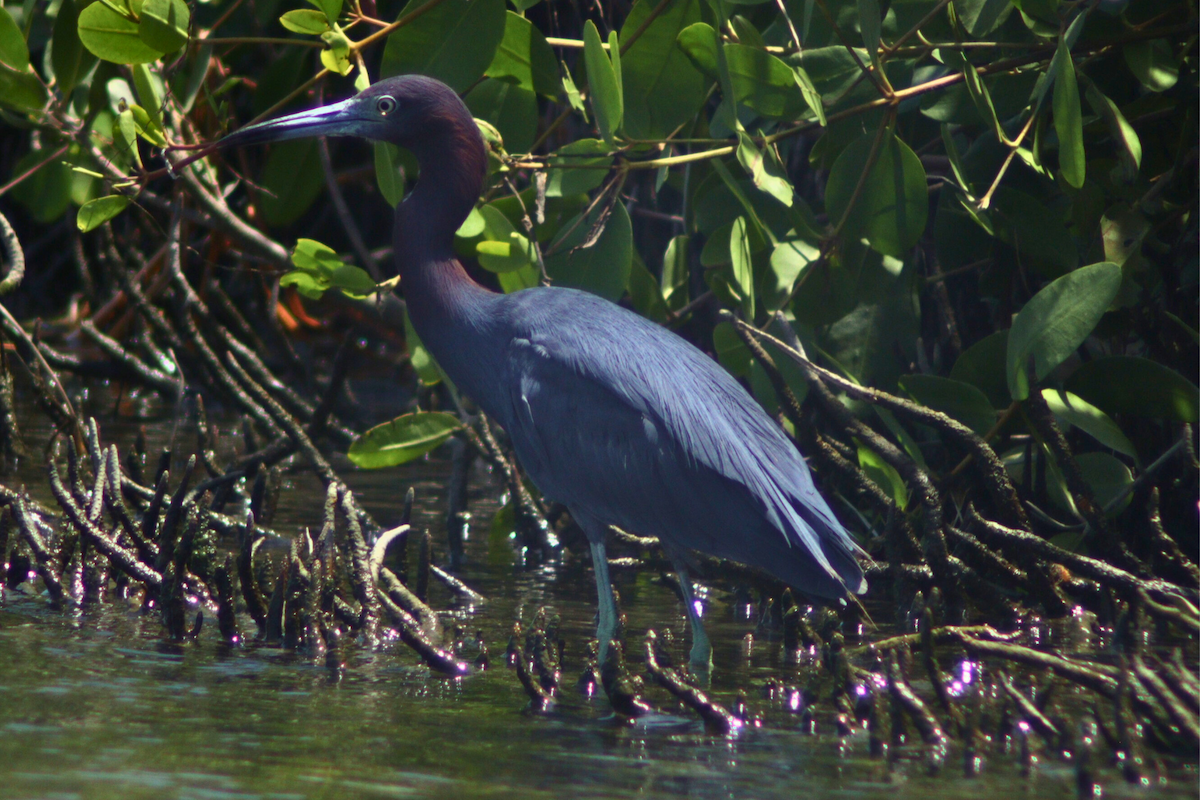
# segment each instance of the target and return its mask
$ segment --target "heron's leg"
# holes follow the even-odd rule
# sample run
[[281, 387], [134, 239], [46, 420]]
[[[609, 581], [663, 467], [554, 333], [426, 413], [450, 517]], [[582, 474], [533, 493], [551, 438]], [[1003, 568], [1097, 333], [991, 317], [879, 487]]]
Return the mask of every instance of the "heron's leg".
[[597, 636], [599, 644], [598, 663], [601, 667], [605, 662], [610, 644], [617, 631], [617, 618], [616, 605], [609, 572], [604, 542], [591, 541], [590, 545], [598, 596], [598, 615]]
[[689, 660], [692, 671], [706, 675], [711, 668], [712, 647], [703, 626], [698, 609], [692, 586], [685, 563], [680, 559], [673, 559], [682, 592], [693, 639]]

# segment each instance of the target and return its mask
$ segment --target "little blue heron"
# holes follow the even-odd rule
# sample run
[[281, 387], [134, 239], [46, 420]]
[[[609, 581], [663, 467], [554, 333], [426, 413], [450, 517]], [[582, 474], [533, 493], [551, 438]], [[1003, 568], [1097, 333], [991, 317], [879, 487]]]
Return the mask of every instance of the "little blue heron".
[[690, 661], [705, 670], [712, 656], [687, 573], [686, 552], [694, 550], [760, 567], [806, 595], [833, 601], [866, 589], [856, 546], [815, 488], [807, 465], [790, 440], [739, 383], [708, 356], [676, 334], [596, 295], [565, 288], [537, 288], [501, 295], [474, 283], [453, 253], [453, 237], [477, 201], [486, 177], [486, 150], [476, 122], [456, 93], [440, 81], [418, 75], [384, 79], [346, 101], [245, 127], [221, 140], [224, 147], [313, 136], [353, 136], [400, 145], [415, 154], [421, 172], [414, 190], [396, 207], [394, 229], [395, 262], [414, 329], [449, 377], [507, 431], [522, 467], [545, 496], [564, 503], [589, 540], [598, 592], [598, 637], [602, 664], [618, 623], [604, 542], [609, 525], [659, 539], [678, 572], [693, 639]]

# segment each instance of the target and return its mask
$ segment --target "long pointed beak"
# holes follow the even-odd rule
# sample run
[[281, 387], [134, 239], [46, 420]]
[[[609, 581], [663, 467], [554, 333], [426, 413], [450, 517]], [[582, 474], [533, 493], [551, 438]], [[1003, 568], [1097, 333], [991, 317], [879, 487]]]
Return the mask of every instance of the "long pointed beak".
[[359, 121], [352, 112], [352, 98], [341, 102], [246, 126], [222, 138], [217, 144], [221, 148], [320, 136], [356, 135]]

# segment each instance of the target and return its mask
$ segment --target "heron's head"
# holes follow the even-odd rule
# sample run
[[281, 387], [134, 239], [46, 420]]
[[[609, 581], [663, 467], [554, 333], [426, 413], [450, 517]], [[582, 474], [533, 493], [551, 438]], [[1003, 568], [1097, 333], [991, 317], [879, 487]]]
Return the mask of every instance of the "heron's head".
[[471, 121], [471, 116], [455, 92], [442, 82], [424, 76], [406, 75], [382, 80], [347, 100], [244, 127], [220, 140], [219, 146], [228, 147], [320, 136], [350, 136], [383, 141], [410, 147], [424, 139], [445, 134]]

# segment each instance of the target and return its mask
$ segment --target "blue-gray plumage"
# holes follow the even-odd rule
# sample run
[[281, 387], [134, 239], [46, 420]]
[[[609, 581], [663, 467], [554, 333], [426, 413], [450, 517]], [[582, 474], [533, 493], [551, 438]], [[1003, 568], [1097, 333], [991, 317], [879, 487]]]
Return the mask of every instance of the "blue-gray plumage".
[[411, 195], [397, 207], [394, 235], [396, 264], [414, 329], [449, 377], [507, 430], [525, 472], [546, 496], [564, 503], [589, 537], [598, 586], [601, 658], [617, 626], [603, 543], [609, 525], [660, 539], [679, 571], [693, 633], [692, 664], [706, 666], [711, 655], [686, 576], [685, 552], [694, 550], [760, 567], [807, 595], [831, 600], [866, 589], [855, 546], [815, 487], [806, 463], [778, 426], [727, 372], [681, 337], [597, 296], [565, 288], [536, 288], [502, 296], [473, 282], [452, 252], [453, 236], [476, 202], [486, 176], [486, 153], [475, 121], [454, 92], [436, 80], [414, 76], [386, 79], [344, 102], [241, 129], [221, 142], [224, 146], [318, 135], [348, 135], [388, 141], [413, 151], [422, 173]]

